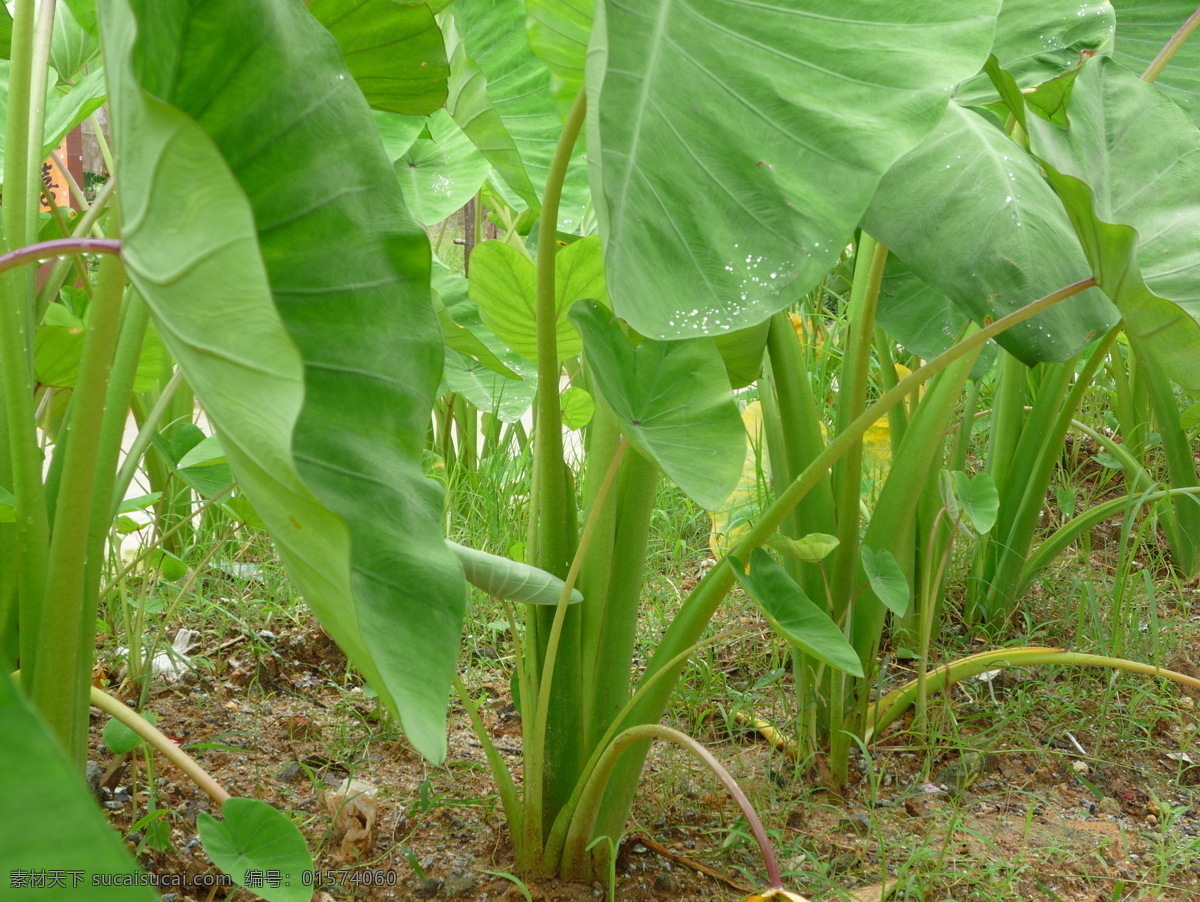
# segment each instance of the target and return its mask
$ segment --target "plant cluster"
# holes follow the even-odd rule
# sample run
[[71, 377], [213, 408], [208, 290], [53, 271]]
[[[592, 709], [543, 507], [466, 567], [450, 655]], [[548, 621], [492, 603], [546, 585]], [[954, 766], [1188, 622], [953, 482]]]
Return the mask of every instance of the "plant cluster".
[[[244, 523], [266, 530], [299, 593], [421, 755], [441, 761], [451, 687], [469, 713], [498, 785], [519, 874], [592, 879], [609, 873], [652, 740], [680, 744], [723, 775], [764, 855], [768, 899], [787, 896], [766, 834], [742, 793], [705, 748], [659, 719], [730, 590], [740, 585], [791, 651], [796, 755], [844, 785], [852, 753], [913, 708], [917, 735], [927, 730], [931, 693], [994, 668], [1035, 664], [1094, 665], [1192, 681], [1127, 654], [1128, 553], [1103, 648], [1004, 647], [1028, 587], [1052, 560], [1104, 519], [1122, 514], [1125, 545], [1161, 529], [1179, 574], [1200, 570], [1200, 482], [1191, 445], [1200, 386], [1200, 223], [1193, 196], [1200, 172], [1196, 13], [1185, 4], [944, 0], [915, 4], [520, 2], [17, 0], [0, 18], [7, 36], [0, 301], [0, 658], [19, 678], [0, 677], [0, 812], [53, 805], [70, 831], [3, 838], [4, 865], [51, 866], [65, 849], [88, 848], [90, 870], [130, 868], [80, 791], [91, 703], [184, 766], [223, 811], [200, 822], [206, 850], [239, 883], [265, 862], [296, 875], [312, 867], [298, 830], [277, 810], [227, 793], [143, 719], [92, 685], [97, 618], [140, 647], [149, 599], [124, 596], [139, 566], [188, 583]], [[523, 735], [520, 782], [508, 769], [456, 668], [470, 584], [501, 602]], [[651, 533], [664, 480], [713, 517], [714, 565], [692, 583], [640, 669]], [[40, 211], [40, 163], [66, 132], [106, 103], [112, 120], [111, 177], [77, 215]], [[1124, 495], [1069, 513], [1047, 535], [1041, 515], [1069, 434], [1088, 436], [1123, 473]], [[472, 503], [496, 528], [476, 549], [448, 539], [443, 487], [467, 473], [482, 490]], [[962, 621], [995, 647], [938, 667], [931, 658], [944, 623]], [[916, 660], [915, 681], [877, 693], [883, 651]], [[1080, 422], [1080, 407], [1098, 384], [1111, 391], [1112, 429]], [[464, 253], [451, 268], [446, 223], [463, 208]], [[153, 652], [128, 654], [131, 679], [154, 674]], [[304, 899], [306, 887], [254, 889], [266, 899]], [[122, 560], [119, 536], [145, 533], [152, 539]], [[948, 591], [955, 558], [964, 559], [965, 591]]]

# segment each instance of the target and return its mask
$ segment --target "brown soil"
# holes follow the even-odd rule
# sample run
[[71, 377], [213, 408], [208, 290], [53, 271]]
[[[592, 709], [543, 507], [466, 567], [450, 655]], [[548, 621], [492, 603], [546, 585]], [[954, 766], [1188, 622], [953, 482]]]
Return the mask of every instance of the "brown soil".
[[[708, 743], [748, 791], [776, 837], [789, 888], [817, 899], [855, 898], [830, 889], [878, 882], [887, 868], [901, 868], [914, 899], [969, 899], [991, 871], [1009, 878], [1019, 899], [1200, 899], [1200, 862], [1161, 860], [1170, 848], [1200, 849], [1200, 770], [1177, 758], [1180, 748], [1194, 747], [1195, 696], [1157, 688], [1165, 712], [1141, 745], [1107, 743], [1104, 719], [1122, 717], [1123, 698], [1141, 684], [1130, 678], [1069, 733], [1056, 718], [1054, 683], [1014, 673], [953, 691], [955, 748], [985, 751], [965, 762], [957, 752], [933, 750], [927, 771], [910, 738], [893, 730], [873, 748], [870, 769], [857, 757], [845, 797], [833, 795], [753, 732], [728, 733], [718, 719], [684, 726]], [[234, 795], [257, 797], [296, 814], [328, 886], [320, 900], [478, 899], [518, 902], [526, 897], [516, 883], [496, 874], [514, 869], [505, 824], [484, 757], [461, 709], [452, 711], [446, 766], [432, 768], [413, 752], [346, 671], [344, 658], [315, 623], [277, 635], [204, 637], [193, 653], [198, 675], [172, 686], [156, 685], [146, 707], [157, 714], [159, 727], [178, 740]], [[762, 865], [734, 806], [710, 777], [679, 752], [655, 751], [617, 868], [616, 899], [634, 902], [744, 899]], [[200, 887], [205, 875], [215, 874], [196, 837], [196, 813], [213, 810], [207, 798], [168, 764], [157, 766], [157, 804], [169, 812], [171, 850], [138, 853], [148, 870], [182, 878], [176, 900], [249, 899], [245, 891]], [[108, 806], [112, 821], [135, 849], [145, 833], [132, 825], [146, 813], [147, 770], [140, 760], [115, 761], [98, 739], [103, 717], [93, 717], [93, 757], [107, 773], [105, 798], [129, 801]], [[379, 787], [378, 821], [369, 839], [357, 846], [344, 844], [324, 803], [325, 792], [348, 776]], [[499, 670], [475, 687], [494, 740], [510, 764], [518, 760], [521, 729]], [[580, 902], [607, 898], [607, 887], [529, 881], [531, 898], [545, 902]], [[999, 703], [1019, 692], [1038, 698], [1019, 722], [999, 720]], [[1089, 679], [1104, 696], [1105, 677], [1064, 673], [1054, 679]], [[697, 871], [684, 857], [724, 874], [725, 882]], [[1192, 653], [1173, 666], [1197, 672]]]

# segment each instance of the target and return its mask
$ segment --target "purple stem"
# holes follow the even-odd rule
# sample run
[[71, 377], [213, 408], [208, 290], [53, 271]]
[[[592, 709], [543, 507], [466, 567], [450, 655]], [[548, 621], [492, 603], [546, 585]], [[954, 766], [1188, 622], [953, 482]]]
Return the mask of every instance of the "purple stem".
[[0, 273], [26, 264], [30, 262], [79, 253], [103, 253], [119, 255], [121, 251], [121, 241], [113, 239], [76, 238], [64, 238], [34, 244], [0, 255]]

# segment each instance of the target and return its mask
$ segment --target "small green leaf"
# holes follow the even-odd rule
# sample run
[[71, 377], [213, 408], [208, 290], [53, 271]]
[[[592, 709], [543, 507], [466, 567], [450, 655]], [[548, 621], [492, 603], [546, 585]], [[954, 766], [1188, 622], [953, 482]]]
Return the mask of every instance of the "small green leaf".
[[10, 523], [15, 522], [16, 506], [16, 500], [12, 493], [0, 486], [0, 523]]
[[1190, 430], [1200, 425], [1200, 402], [1195, 402], [1181, 411], [1180, 418], [1180, 424], [1183, 429]]
[[883, 549], [876, 553], [864, 545], [861, 549], [861, 560], [872, 589], [881, 602], [897, 616], [904, 616], [909, 606], [909, 586], [902, 570], [890, 551]]
[[564, 425], [569, 429], [575, 430], [583, 428], [591, 421], [595, 408], [595, 403], [592, 397], [586, 390], [576, 387], [570, 387], [562, 393], [560, 400]]
[[119, 515], [115, 521], [114, 527], [119, 534], [126, 535], [139, 531], [149, 524], [139, 522], [125, 515]]
[[[102, 737], [109, 750], [114, 754], [125, 754], [132, 751], [145, 741], [140, 736], [122, 722], [111, 717], [102, 729]], [[157, 718], [154, 712], [148, 711], [140, 712], [142, 718], [151, 724], [157, 724]]]
[[277, 871], [282, 877], [281, 886], [263, 885], [263, 881], [254, 881], [252, 892], [268, 902], [308, 902], [312, 895], [311, 887], [307, 886], [304, 875], [313, 869], [312, 857], [298, 828], [286, 815], [261, 800], [243, 798], [229, 798], [221, 805], [224, 823], [203, 812], [197, 815], [197, 825], [204, 849], [214, 863], [240, 886], [250, 888], [246, 878], [248, 872]]
[[[467, 581], [490, 596], [531, 604], [555, 605], [559, 603], [565, 583], [556, 576], [529, 565], [447, 541], [447, 545], [458, 558], [463, 567]], [[575, 604], [583, 601], [583, 596], [577, 589], [573, 589], [568, 603]]]
[[253, 528], [263, 530], [267, 529], [265, 523], [248, 498], [244, 495], [237, 495], [224, 501], [221, 506], [244, 524]]
[[767, 544], [779, 551], [806, 563], [817, 563], [825, 559], [840, 544], [838, 539], [834, 536], [820, 533], [813, 533], [796, 540], [780, 534], [773, 535], [767, 540]]
[[741, 562], [730, 556], [729, 561], [738, 582], [757, 604], [772, 627], [783, 637], [806, 653], [837, 669], [858, 677], [863, 677], [862, 666], [857, 654], [834, 622], [804, 592], [782, 567], [775, 563], [767, 552], [760, 548], [752, 551], [749, 574]]
[[164, 578], [170, 581], [176, 581], [185, 577], [188, 571], [187, 565], [180, 558], [168, 551], [160, 548], [154, 550], [146, 559], [147, 566], [158, 569]]
[[970, 521], [976, 532], [982, 535], [988, 533], [996, 521], [999, 505], [998, 493], [994, 482], [988, 474], [982, 473], [970, 478], [964, 473], [956, 471], [951, 474], [956, 494], [965, 515]]
[[118, 513], [129, 513], [134, 511], [143, 510], [155, 503], [161, 498], [162, 492], [152, 493], [125, 499], [118, 508]]

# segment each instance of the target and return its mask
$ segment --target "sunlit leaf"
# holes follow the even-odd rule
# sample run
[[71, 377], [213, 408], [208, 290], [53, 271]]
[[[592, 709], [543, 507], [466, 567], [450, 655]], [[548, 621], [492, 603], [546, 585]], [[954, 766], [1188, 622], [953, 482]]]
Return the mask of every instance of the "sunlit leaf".
[[713, 334], [759, 323], [817, 285], [835, 264], [860, 221], [882, 175], [938, 122], [954, 86], [979, 72], [992, 44], [999, 0], [927, 0], [918, 4], [846, 0], [800, 3], [782, 0], [696, 5], [615, 1], [597, 5], [587, 67], [589, 163], [615, 311], [641, 333], [658, 339]]

